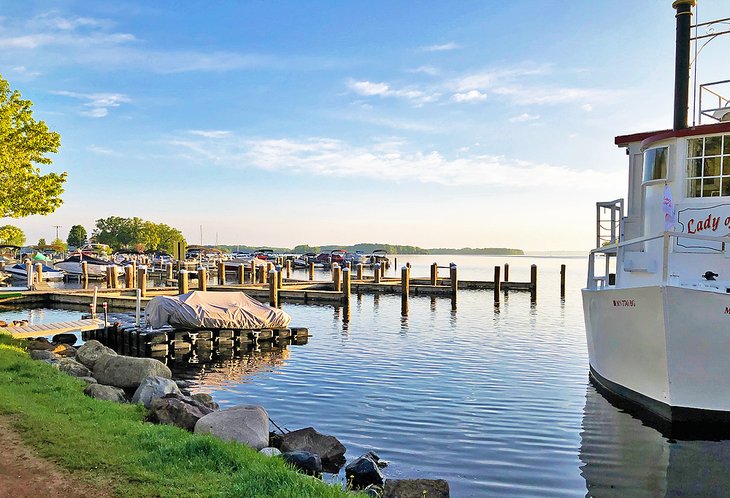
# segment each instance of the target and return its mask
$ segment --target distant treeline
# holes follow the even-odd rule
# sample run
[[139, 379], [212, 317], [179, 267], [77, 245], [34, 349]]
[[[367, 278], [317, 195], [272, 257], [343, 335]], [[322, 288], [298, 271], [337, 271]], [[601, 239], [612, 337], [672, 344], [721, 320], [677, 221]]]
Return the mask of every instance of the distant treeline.
[[419, 255], [440, 254], [449, 255], [454, 254], [477, 255], [525, 255], [521, 249], [503, 248], [440, 248], [428, 249], [415, 246], [367, 243], [361, 243], [349, 246], [337, 245], [312, 246], [304, 244], [298, 245], [293, 248], [252, 246], [244, 245], [220, 245], [215, 247], [226, 252], [252, 252], [261, 249], [270, 249], [277, 253], [285, 253], [296, 254], [328, 252], [339, 249], [351, 252], [361, 251], [368, 254], [378, 249], [384, 250], [389, 254], [408, 254]]

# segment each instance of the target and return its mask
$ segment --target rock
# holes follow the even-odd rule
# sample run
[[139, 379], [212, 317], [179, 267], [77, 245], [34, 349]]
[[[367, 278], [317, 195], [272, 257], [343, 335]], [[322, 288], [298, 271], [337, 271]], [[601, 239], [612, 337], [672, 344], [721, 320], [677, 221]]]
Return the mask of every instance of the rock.
[[430, 480], [432, 479], [388, 479], [385, 484], [383, 498], [422, 498], [425, 496], [429, 498], [449, 498], [449, 486], [447, 481], [440, 479]]
[[94, 383], [87, 386], [84, 391], [84, 394], [93, 398], [102, 400], [125, 403], [126, 399], [123, 390], [116, 387]]
[[159, 398], [152, 399], [150, 405], [151, 416], [150, 417], [153, 422], [177, 426], [190, 431], [194, 430], [199, 419], [211, 413], [212, 410], [195, 401], [180, 394], [167, 394]]
[[88, 368], [93, 369], [97, 360], [103, 355], [106, 354], [114, 356], [117, 354], [114, 350], [105, 346], [98, 341], [94, 340], [91, 340], [80, 346], [77, 352], [77, 360], [87, 366]]
[[379, 468], [383, 468], [388, 466], [389, 462], [380, 458], [375, 452], [371, 450], [364, 454], [363, 456], [369, 457], [372, 460], [377, 464]]
[[60, 358], [56, 354], [49, 350], [29, 350], [29, 356], [34, 360], [57, 360]]
[[75, 357], [77, 354], [77, 350], [71, 346], [67, 344], [58, 344], [52, 352], [61, 357]]
[[199, 420], [195, 426], [194, 433], [209, 433], [226, 440], [235, 440], [259, 450], [267, 446], [269, 441], [269, 421], [267, 412], [263, 407], [255, 405], [243, 405], [212, 412]]
[[319, 455], [304, 451], [296, 451], [292, 452], [284, 452], [281, 456], [285, 461], [299, 470], [309, 475], [316, 476], [322, 473], [323, 469], [322, 463]]
[[171, 393], [180, 394], [180, 390], [175, 382], [167, 378], [150, 376], [143, 379], [133, 396], [131, 402], [135, 404], [142, 403], [148, 409], [152, 400]]
[[56, 346], [50, 343], [46, 338], [42, 337], [37, 338], [28, 340], [26, 346], [28, 350], [47, 350], [52, 351]]
[[69, 375], [76, 377], [91, 377], [91, 371], [87, 367], [75, 360], [70, 358], [61, 358], [55, 365], [59, 370]]
[[79, 380], [86, 382], [87, 385], [96, 384], [97, 384], [97, 380], [95, 378], [91, 377], [78, 377]]
[[57, 334], [52, 337], [52, 342], [55, 344], [66, 344], [72, 347], [76, 343], [77, 339], [76, 335], [71, 333], [60, 333], [62, 334]]
[[290, 432], [282, 435], [280, 448], [282, 452], [289, 452], [304, 451], [316, 454], [320, 456], [324, 468], [329, 471], [337, 471], [345, 462], [344, 454], [347, 449], [333, 436], [325, 435], [321, 434], [311, 427]]
[[348, 464], [345, 469], [346, 477], [348, 484], [355, 489], [361, 489], [373, 484], [378, 485], [382, 485], [385, 479], [376, 462], [367, 453]]
[[161, 377], [170, 379], [172, 375], [170, 369], [158, 360], [150, 358], [142, 358], [104, 354], [96, 360], [93, 371], [95, 378], [102, 384], [111, 385], [123, 388], [137, 388], [146, 377], [150, 376]]
[[197, 401], [207, 407], [213, 410], [218, 410], [219, 408], [218, 403], [214, 402], [212, 396], [207, 393], [198, 393], [191, 395], [191, 398]]
[[383, 488], [384, 487], [372, 484], [362, 490], [361, 493], [372, 498], [380, 498], [383, 493]]
[[272, 447], [265, 447], [260, 450], [259, 453], [263, 454], [270, 457], [277, 456], [281, 455], [282, 454], [280, 450], [276, 448]]

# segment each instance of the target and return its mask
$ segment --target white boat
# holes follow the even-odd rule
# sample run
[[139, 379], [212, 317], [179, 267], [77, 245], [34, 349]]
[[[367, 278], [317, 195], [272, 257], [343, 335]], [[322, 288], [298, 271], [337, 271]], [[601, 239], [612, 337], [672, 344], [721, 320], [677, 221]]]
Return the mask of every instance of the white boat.
[[[27, 279], [28, 277], [25, 264], [19, 263], [5, 267], [5, 272], [11, 275], [15, 279]], [[42, 264], [42, 276], [43, 280], [62, 280], [64, 277], [64, 273], [56, 269]], [[33, 271], [35, 271], [35, 262], [33, 265]]]
[[[628, 198], [597, 204], [597, 247], [590, 254], [587, 285], [582, 291], [591, 378], [598, 387], [613, 392], [656, 418], [673, 423], [730, 421], [730, 121], [730, 101], [721, 97], [698, 109], [699, 124], [687, 127], [691, 14], [694, 0], [676, 0], [673, 5], [677, 10], [677, 64], [673, 129], [619, 136], [615, 140], [616, 145], [625, 148], [629, 159]], [[697, 87], [700, 93], [711, 90], [715, 96], [719, 95], [716, 82]], [[702, 124], [702, 118], [712, 118], [714, 122]]]
[[115, 265], [113, 262], [88, 256], [73, 255], [64, 260], [54, 263], [55, 267], [70, 275], [82, 275], [82, 262], [86, 262], [87, 266], [87, 271], [89, 276], [106, 276], [107, 266], [115, 266], [117, 272], [120, 276], [124, 274], [124, 267]]

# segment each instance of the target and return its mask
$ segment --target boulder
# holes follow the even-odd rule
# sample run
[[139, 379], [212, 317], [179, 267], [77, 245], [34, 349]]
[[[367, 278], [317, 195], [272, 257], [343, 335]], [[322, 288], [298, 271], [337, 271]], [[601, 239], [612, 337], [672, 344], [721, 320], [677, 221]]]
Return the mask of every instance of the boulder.
[[304, 451], [316, 454], [320, 456], [324, 468], [329, 471], [337, 471], [345, 462], [344, 454], [346, 449], [335, 436], [324, 435], [318, 432], [314, 428], [310, 427], [290, 432], [282, 435], [281, 438], [280, 448], [282, 452], [289, 452]]
[[377, 485], [382, 485], [385, 479], [377, 463], [367, 454], [356, 459], [347, 465], [345, 469], [346, 477], [348, 484], [355, 489], [362, 489], [372, 484]]
[[162, 377], [170, 380], [172, 375], [170, 369], [158, 360], [150, 358], [142, 358], [104, 354], [96, 360], [93, 371], [95, 377], [99, 383], [124, 388], [137, 388], [147, 376]]
[[385, 482], [383, 498], [422, 498], [426, 496], [429, 498], [449, 498], [449, 486], [447, 481], [440, 479], [389, 479]]
[[48, 341], [45, 337], [39, 337], [37, 338], [28, 340], [26, 346], [28, 350], [47, 350], [52, 351], [56, 346]]
[[61, 358], [55, 365], [59, 370], [69, 375], [76, 377], [91, 377], [91, 371], [87, 367], [75, 360], [71, 358]]
[[372, 460], [377, 464], [379, 468], [383, 468], [388, 466], [389, 462], [380, 458], [375, 452], [371, 450], [364, 454], [363, 456], [369, 457]]
[[97, 380], [95, 378], [91, 377], [79, 377], [78, 380], [84, 381], [87, 385], [94, 384], [98, 383], [97, 382]]
[[72, 347], [76, 343], [77, 339], [76, 335], [71, 333], [60, 333], [62, 334], [57, 334], [52, 337], [52, 342], [55, 344], [66, 344]]
[[319, 455], [304, 451], [296, 451], [292, 452], [284, 452], [281, 456], [285, 461], [299, 470], [309, 475], [316, 476], [322, 473], [323, 469], [322, 463]]
[[77, 350], [73, 347], [66, 344], [59, 344], [51, 351], [61, 357], [75, 357], [77, 354]]
[[219, 408], [218, 403], [214, 402], [212, 396], [207, 393], [197, 393], [191, 395], [191, 398], [197, 401], [207, 407], [213, 410], [218, 410]]
[[44, 350], [29, 350], [29, 356], [34, 360], [56, 360], [60, 359], [56, 354], [49, 350]]
[[93, 398], [102, 400], [125, 403], [126, 399], [123, 390], [112, 386], [97, 384], [99, 383], [94, 383], [87, 386], [84, 391], [84, 394]]
[[383, 491], [383, 487], [376, 485], [370, 485], [360, 491], [361, 493], [371, 498], [378, 498], [382, 497]]
[[263, 454], [270, 457], [277, 456], [281, 455], [282, 454], [280, 450], [276, 448], [272, 447], [265, 447], [260, 450], [259, 453]]
[[133, 396], [131, 402], [135, 404], [142, 403], [146, 408], [150, 408], [150, 404], [153, 399], [158, 398], [170, 393], [180, 394], [180, 390], [175, 382], [167, 378], [150, 376], [143, 379]]
[[88, 368], [93, 369], [97, 360], [104, 354], [113, 355], [118, 354], [113, 350], [105, 346], [98, 341], [94, 340], [91, 340], [80, 346], [77, 352], [77, 360], [87, 366]]
[[209, 433], [225, 440], [235, 440], [259, 450], [267, 446], [269, 442], [269, 421], [267, 412], [263, 407], [255, 405], [243, 405], [212, 412], [202, 418], [196, 423], [194, 433]]
[[150, 418], [152, 422], [178, 426], [191, 432], [195, 429], [197, 421], [212, 412], [212, 410], [193, 400], [180, 394], [171, 393], [158, 398], [152, 399], [150, 403]]

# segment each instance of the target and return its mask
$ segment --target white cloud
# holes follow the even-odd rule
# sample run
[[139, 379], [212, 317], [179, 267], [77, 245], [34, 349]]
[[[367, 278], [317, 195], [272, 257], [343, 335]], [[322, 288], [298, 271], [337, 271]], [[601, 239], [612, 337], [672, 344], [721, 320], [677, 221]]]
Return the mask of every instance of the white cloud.
[[83, 105], [88, 109], [81, 112], [81, 114], [97, 118], [104, 117], [108, 115], [110, 108], [117, 107], [124, 103], [129, 103], [131, 100], [127, 95], [115, 93], [82, 93], [67, 91], [54, 91], [50, 93], [86, 101]]
[[424, 46], [420, 47], [420, 51], [432, 52], [445, 51], [449, 51], [458, 49], [462, 48], [460, 45], [454, 42], [448, 42], [450, 43], [432, 45], [428, 46]]
[[418, 105], [439, 99], [439, 94], [435, 93], [429, 94], [420, 90], [408, 87], [397, 89], [391, 88], [389, 84], [380, 82], [362, 81], [357, 81], [350, 79], [348, 82], [348, 87], [357, 94], [363, 96], [373, 96], [402, 98], [410, 101]]
[[222, 138], [227, 136], [231, 134], [231, 131], [221, 130], [189, 130], [190, 135], [191, 134], [208, 138]]
[[350, 80], [347, 85], [354, 91], [359, 94], [364, 96], [383, 95], [387, 95], [389, 91], [389, 86], [384, 83], [377, 83], [366, 81], [356, 81]]
[[110, 149], [95, 145], [96, 144], [92, 144], [88, 146], [87, 145], [86, 150], [96, 154], [108, 156], [116, 156], [120, 154]]
[[540, 119], [540, 115], [532, 115], [528, 113], [523, 113], [519, 115], [509, 118], [509, 122], [515, 122], [517, 123], [533, 121]]
[[407, 72], [414, 73], [421, 73], [426, 74], [432, 76], [436, 76], [440, 74], [440, 70], [432, 66], [428, 65], [424, 65], [413, 69], [407, 70]]
[[591, 104], [586, 103], [586, 104], [581, 105], [581, 109], [587, 112], [589, 112], [593, 110], [593, 108]]
[[462, 93], [457, 93], [452, 96], [452, 100], [462, 103], [465, 102], [477, 102], [486, 100], [487, 95], [477, 90], [472, 90]]

